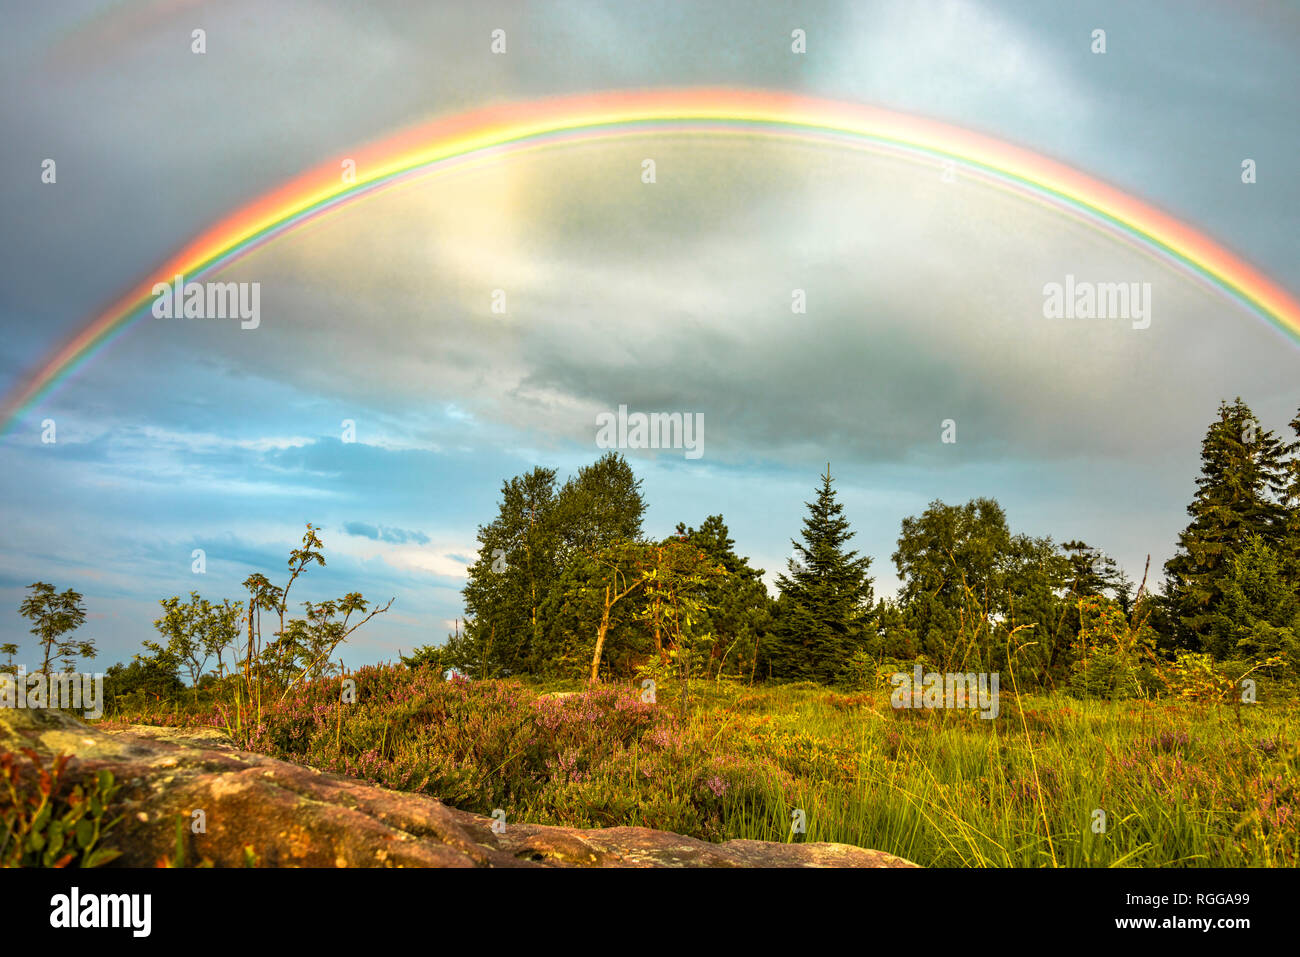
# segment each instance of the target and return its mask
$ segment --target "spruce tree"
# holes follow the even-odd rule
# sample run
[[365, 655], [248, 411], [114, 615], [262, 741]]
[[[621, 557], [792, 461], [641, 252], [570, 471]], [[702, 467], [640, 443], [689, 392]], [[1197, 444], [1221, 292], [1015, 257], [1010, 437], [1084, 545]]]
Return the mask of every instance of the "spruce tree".
[[1206, 647], [1234, 560], [1254, 535], [1270, 546], [1278, 545], [1286, 534], [1286, 510], [1278, 501], [1285, 488], [1285, 454], [1288, 448], [1274, 433], [1262, 430], [1255, 416], [1239, 396], [1231, 406], [1221, 401], [1218, 419], [1211, 424], [1202, 443], [1201, 475], [1197, 480], [1197, 491], [1187, 510], [1193, 520], [1179, 536], [1178, 551], [1166, 564], [1176, 646], [1196, 650]]
[[777, 676], [833, 683], [845, 670], [851, 656], [866, 645], [873, 599], [872, 580], [867, 574], [871, 559], [845, 547], [854, 535], [835, 496], [829, 464], [815, 501], [807, 504], [808, 514], [803, 523], [802, 542], [791, 540], [799, 559], [788, 561], [788, 573], [777, 578], [781, 594], [778, 617], [773, 627], [772, 671]]
[[1110, 592], [1117, 596], [1127, 583], [1115, 560], [1079, 539], [1061, 543], [1060, 548], [1065, 555], [1068, 563], [1066, 586], [1071, 597], [1102, 596]]
[[1282, 498], [1284, 513], [1284, 531], [1277, 550], [1281, 557], [1284, 574], [1300, 597], [1300, 410], [1289, 424], [1297, 439], [1286, 445], [1285, 450], [1288, 457], [1285, 464], [1285, 479], [1286, 485]]
[[1212, 622], [1206, 648], [1218, 659], [1242, 659], [1260, 662], [1276, 656], [1284, 658], [1291, 670], [1300, 664], [1300, 600], [1295, 591], [1294, 582], [1285, 577], [1284, 564], [1279, 555], [1257, 536], [1252, 536], [1241, 552], [1234, 556], [1225, 579], [1222, 599]]

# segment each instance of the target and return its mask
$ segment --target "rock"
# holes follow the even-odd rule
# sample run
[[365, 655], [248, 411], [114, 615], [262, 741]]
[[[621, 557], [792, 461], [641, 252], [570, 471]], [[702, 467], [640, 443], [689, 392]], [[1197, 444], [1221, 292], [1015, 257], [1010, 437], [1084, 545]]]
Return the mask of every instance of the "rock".
[[[123, 818], [103, 842], [125, 852], [112, 866], [150, 867], [175, 849], [178, 820], [182, 823], [191, 862], [206, 858], [218, 866], [244, 866], [246, 846], [256, 854], [260, 866], [509, 867], [912, 867], [917, 865], [887, 853], [834, 843], [788, 844], [743, 840], [714, 844], [678, 834], [639, 827], [584, 829], [507, 822], [502, 833], [493, 833], [493, 819], [448, 807], [428, 796], [389, 790], [358, 780], [235, 749], [220, 731], [132, 726], [119, 729], [89, 726], [55, 711], [0, 709], [0, 751], [30, 747], [47, 757], [61, 752], [75, 755], [67, 773], [75, 776], [107, 767], [121, 784], [114, 809]], [[191, 834], [191, 812], [203, 809], [207, 833]]]

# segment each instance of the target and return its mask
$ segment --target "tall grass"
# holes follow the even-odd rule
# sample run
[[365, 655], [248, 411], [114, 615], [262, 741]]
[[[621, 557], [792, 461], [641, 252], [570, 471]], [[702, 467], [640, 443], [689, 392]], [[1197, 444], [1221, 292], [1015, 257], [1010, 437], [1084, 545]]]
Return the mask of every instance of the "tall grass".
[[[1297, 749], [1294, 709], [1257, 706], [1239, 714], [1230, 708], [1179, 702], [1083, 702], [1050, 694], [1015, 699], [996, 721], [982, 720], [970, 712], [893, 710], [884, 695], [842, 696], [806, 689], [741, 692], [735, 703], [760, 698], [755, 711], [768, 719], [747, 724], [755, 745], [796, 780], [794, 789], [770, 791], [761, 811], [728, 817], [729, 836], [782, 840], [792, 808], [804, 809], [808, 840], [827, 840], [880, 848], [931, 866], [1295, 866], [1297, 851]], [[697, 709], [695, 718], [705, 730], [731, 709], [722, 701], [716, 709]]]

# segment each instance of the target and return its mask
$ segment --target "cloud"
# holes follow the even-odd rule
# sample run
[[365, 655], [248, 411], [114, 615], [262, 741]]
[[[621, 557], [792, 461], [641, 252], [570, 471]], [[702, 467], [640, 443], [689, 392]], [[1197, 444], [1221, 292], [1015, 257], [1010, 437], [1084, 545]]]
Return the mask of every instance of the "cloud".
[[[592, 446], [597, 413], [617, 408], [703, 413], [711, 462], [793, 464], [830, 450], [845, 464], [941, 462], [940, 422], [956, 419], [963, 461], [1057, 462], [1062, 456], [1095, 455], [1136, 461], [1193, 443], [1217, 396], [1250, 385], [1283, 393], [1292, 373], [1291, 357], [1269, 347], [1271, 332], [1240, 307], [1228, 306], [1180, 273], [1066, 218], [968, 179], [945, 185], [932, 168], [833, 150], [811, 178], [805, 148], [771, 143], [721, 144], [705, 137], [656, 143], [662, 181], [650, 189], [629, 174], [644, 146], [566, 150], [445, 182], [434, 179], [355, 207], [310, 232], [289, 237], [231, 273], [265, 280], [264, 297], [275, 309], [256, 335], [208, 339], [206, 344], [243, 370], [293, 384], [302, 392], [385, 417], [392, 438], [439, 448]], [[1136, 331], [1125, 321], [1044, 320], [1042, 287], [1070, 275], [1097, 281], [1153, 283], [1153, 327]], [[493, 288], [508, 291], [508, 313], [497, 317], [487, 308]], [[343, 377], [331, 359], [342, 347], [353, 363]], [[1228, 336], [1242, 344], [1228, 356], [1211, 346]], [[807, 313], [790, 310], [795, 288], [807, 295]]]
[[410, 543], [422, 545], [429, 543], [429, 537], [420, 532], [385, 526], [379, 526], [358, 522], [347, 522], [344, 526], [344, 531], [351, 535], [389, 543], [404, 544]]
[[[502, 479], [542, 464], [567, 474], [594, 457], [595, 414], [618, 407], [705, 414], [705, 459], [629, 453], [646, 486], [651, 534], [722, 511], [740, 548], [773, 574], [782, 567], [817, 473], [831, 458], [854, 529], [884, 588], [899, 521], [934, 499], [998, 495], [1018, 530], [1095, 540], [1136, 572], [1150, 550], [1156, 569], [1186, 518], [1201, 435], [1220, 397], [1242, 394], [1272, 426], [1288, 422], [1298, 402], [1294, 350], [1235, 304], [1076, 223], [968, 180], [942, 184], [935, 168], [766, 140], [648, 136], [608, 145], [547, 149], [424, 181], [332, 214], [244, 259], [224, 277], [263, 282], [263, 325], [139, 323], [78, 369], [0, 449], [5, 528], [0, 597], [12, 606], [32, 576], [86, 589], [99, 636], [129, 659], [163, 595], [237, 596], [249, 570], [279, 575], [307, 520], [324, 527], [330, 565], [303, 579], [303, 597], [398, 595], [393, 613], [367, 626], [353, 660], [442, 638], [434, 624], [457, 616], [476, 523], [491, 518]], [[59, 46], [79, 15], [20, 4], [0, 41], [0, 121], [15, 175], [0, 181], [8, 231], [23, 238], [0, 263], [0, 383], [8, 387], [125, 286], [206, 226], [300, 171], [429, 116], [563, 92], [701, 85], [753, 87], [856, 100], [948, 119], [1062, 158], [1202, 224], [1295, 287], [1294, 232], [1300, 181], [1279, 174], [1300, 143], [1289, 92], [1300, 84], [1294, 12], [1261, 3], [1244, 12], [1105, 2], [1082, 14], [1063, 4], [903, 0], [875, 3], [657, 5], [365, 4], [291, 3], [145, 5], [143, 17], [98, 21]], [[1042, 321], [1041, 288], [1065, 277], [1153, 282], [1153, 327]], [[57, 187], [20, 171], [43, 155], [59, 158]], [[1105, 58], [1085, 52], [1094, 18], [1111, 33]], [[1235, 173], [1243, 155], [1260, 160], [1261, 182], [1247, 190]], [[788, 52], [793, 16], [810, 36], [807, 57]], [[47, 415], [57, 419], [59, 443], [45, 446], [32, 426]], [[209, 30], [208, 55], [187, 52], [193, 20]], [[509, 29], [510, 55], [487, 54], [489, 29]], [[185, 117], [184, 135], [159, 136], [158, 116]], [[647, 187], [636, 175], [645, 156], [658, 160], [659, 182]], [[205, 547], [209, 572], [196, 582], [189, 554]], [[938, 441], [945, 418], [958, 421], [957, 445]], [[507, 314], [490, 313], [490, 293], [507, 291]], [[794, 288], [807, 292], [808, 312], [790, 312]], [[340, 441], [342, 420], [355, 421], [357, 442]]]
[[[899, 0], [882, 4], [849, 4], [850, 14], [835, 35], [824, 40], [833, 56], [833, 66], [825, 71], [827, 80], [843, 86], [852, 98], [894, 105], [902, 109], [964, 120], [979, 116], [981, 125], [1013, 120], [1037, 131], [1039, 136], [1060, 142], [1080, 140], [1092, 134], [1092, 102], [1082, 82], [1071, 74], [1071, 60], [1059, 55], [1062, 44], [1035, 23], [1019, 19], [992, 4], [961, 0]], [[1086, 51], [1087, 31], [1080, 31], [1077, 43]]]

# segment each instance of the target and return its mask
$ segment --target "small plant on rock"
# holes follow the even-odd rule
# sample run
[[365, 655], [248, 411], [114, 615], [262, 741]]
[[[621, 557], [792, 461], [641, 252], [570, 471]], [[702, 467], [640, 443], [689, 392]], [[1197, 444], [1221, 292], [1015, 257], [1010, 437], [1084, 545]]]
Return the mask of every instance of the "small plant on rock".
[[82, 867], [97, 867], [121, 855], [119, 851], [99, 846], [100, 838], [121, 819], [104, 822], [109, 804], [119, 787], [110, 771], [104, 769], [69, 788], [64, 775], [70, 756], [61, 754], [47, 769], [36, 751], [24, 748], [22, 752], [30, 762], [31, 768], [24, 768], [13, 752], [0, 753], [0, 867], [41, 867], [60, 868], [75, 864]]

